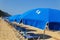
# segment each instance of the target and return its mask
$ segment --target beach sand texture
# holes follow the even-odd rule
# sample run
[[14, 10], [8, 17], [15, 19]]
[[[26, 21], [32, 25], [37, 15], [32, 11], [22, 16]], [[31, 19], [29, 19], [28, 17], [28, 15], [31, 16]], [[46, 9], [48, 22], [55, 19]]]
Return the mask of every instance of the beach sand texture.
[[20, 40], [20, 38], [22, 38], [21, 40], [24, 40], [21, 35], [19, 35], [19, 33], [10, 25], [6, 22], [4, 20], [0, 19], [0, 40]]
[[[25, 40], [22, 35], [19, 34], [17, 30], [14, 29], [11, 25], [4, 21], [5, 20], [0, 19], [0, 40], [21, 40]], [[45, 32], [45, 34], [51, 36], [51, 38], [45, 40], [60, 40], [60, 33], [58, 32], [54, 32], [46, 29]], [[34, 32], [32, 33], [38, 34], [43, 34], [44, 32], [44, 30], [41, 30], [32, 26], [21, 24], [15, 24], [21, 26], [22, 27], [26, 27], [26, 29], [35, 30], [37, 31]], [[29, 32], [31, 33], [33, 32]], [[18, 35], [18, 36], [17, 37], [17, 35]], [[20, 36], [19, 37], [19, 35], [20, 35]], [[20, 39], [20, 38], [21, 38], [22, 39]]]
[[[51, 38], [45, 40], [60, 40], [60, 31], [55, 31], [54, 33], [53, 31], [47, 29], [45, 30], [45, 34], [51, 36]], [[29, 33], [35, 33], [35, 34], [44, 34], [44, 30], [41, 30], [32, 26], [29, 26], [29, 25], [25, 25], [21, 23], [21, 24], [17, 24], [17, 25], [20, 25], [20, 27], [25, 27], [26, 29], [30, 29], [30, 30], [37, 30], [35, 32], [29, 32]], [[16, 23], [15, 23], [16, 24]]]

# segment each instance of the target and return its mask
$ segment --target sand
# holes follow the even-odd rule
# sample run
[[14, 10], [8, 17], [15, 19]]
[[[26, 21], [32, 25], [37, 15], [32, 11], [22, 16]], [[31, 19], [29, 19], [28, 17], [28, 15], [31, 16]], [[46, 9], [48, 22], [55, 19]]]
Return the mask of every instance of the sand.
[[[60, 32], [59, 34], [60, 31], [57, 32], [57, 31], [54, 32], [50, 30], [46, 29], [45, 32], [45, 34], [51, 36], [51, 38], [45, 40], [60, 40]], [[14, 24], [19, 25], [21, 26], [19, 27], [25, 27], [26, 29], [35, 30], [37, 31], [33, 32], [28, 32], [31, 33], [40, 34], [44, 34], [44, 30], [41, 30], [32, 26], [21, 24], [23, 23], [19, 24], [15, 22], [14, 23]]]
[[17, 31], [10, 25], [6, 22], [0, 18], [0, 40], [24, 40], [24, 38], [17, 32], [19, 31]]
[[[0, 40], [25, 40], [23, 36], [19, 34], [20, 33], [11, 26], [11, 25], [4, 21], [5, 20], [0, 19]], [[45, 32], [45, 34], [51, 36], [51, 38], [45, 40], [60, 40], [60, 32], [58, 31], [57, 33], [56, 31], [54, 32], [46, 29]], [[15, 23], [13, 23], [22, 27], [26, 27], [26, 29], [35, 30], [37, 31], [31, 31], [30, 33], [40, 34], [44, 34], [44, 30], [41, 30], [32, 26], [22, 24], [21, 22], [21, 24]]]

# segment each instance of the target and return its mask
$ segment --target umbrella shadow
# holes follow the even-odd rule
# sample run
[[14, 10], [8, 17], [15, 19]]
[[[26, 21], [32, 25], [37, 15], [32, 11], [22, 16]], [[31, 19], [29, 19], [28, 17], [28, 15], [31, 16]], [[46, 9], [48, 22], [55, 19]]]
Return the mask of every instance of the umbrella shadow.
[[40, 38], [41, 39], [46, 39], [53, 38], [49, 35], [44, 34], [40, 34], [28, 33], [29, 35], [34, 37], [34, 39], [38, 39], [39, 36]]
[[48, 39], [52, 37], [50, 35], [42, 34], [38, 34], [40, 35], [40, 39]]

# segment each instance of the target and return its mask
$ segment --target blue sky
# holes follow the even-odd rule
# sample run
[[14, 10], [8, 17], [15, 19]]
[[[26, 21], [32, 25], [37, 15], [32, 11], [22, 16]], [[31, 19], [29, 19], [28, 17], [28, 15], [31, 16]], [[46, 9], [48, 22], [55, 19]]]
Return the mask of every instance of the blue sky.
[[21, 14], [31, 9], [38, 8], [48, 8], [59, 9], [60, 11], [60, 0], [0, 0], [0, 10], [2, 10], [12, 15]]

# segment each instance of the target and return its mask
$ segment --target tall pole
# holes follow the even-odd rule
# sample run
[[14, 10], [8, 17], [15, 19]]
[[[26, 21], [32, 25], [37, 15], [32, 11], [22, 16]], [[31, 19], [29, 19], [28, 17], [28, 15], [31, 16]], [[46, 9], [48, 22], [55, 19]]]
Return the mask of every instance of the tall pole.
[[43, 40], [45, 40], [45, 31], [44, 29], [43, 36]]
[[45, 32], [47, 27], [48, 29], [47, 25], [48, 21], [46, 24], [45, 30], [43, 32], [43, 40], [45, 40]]

